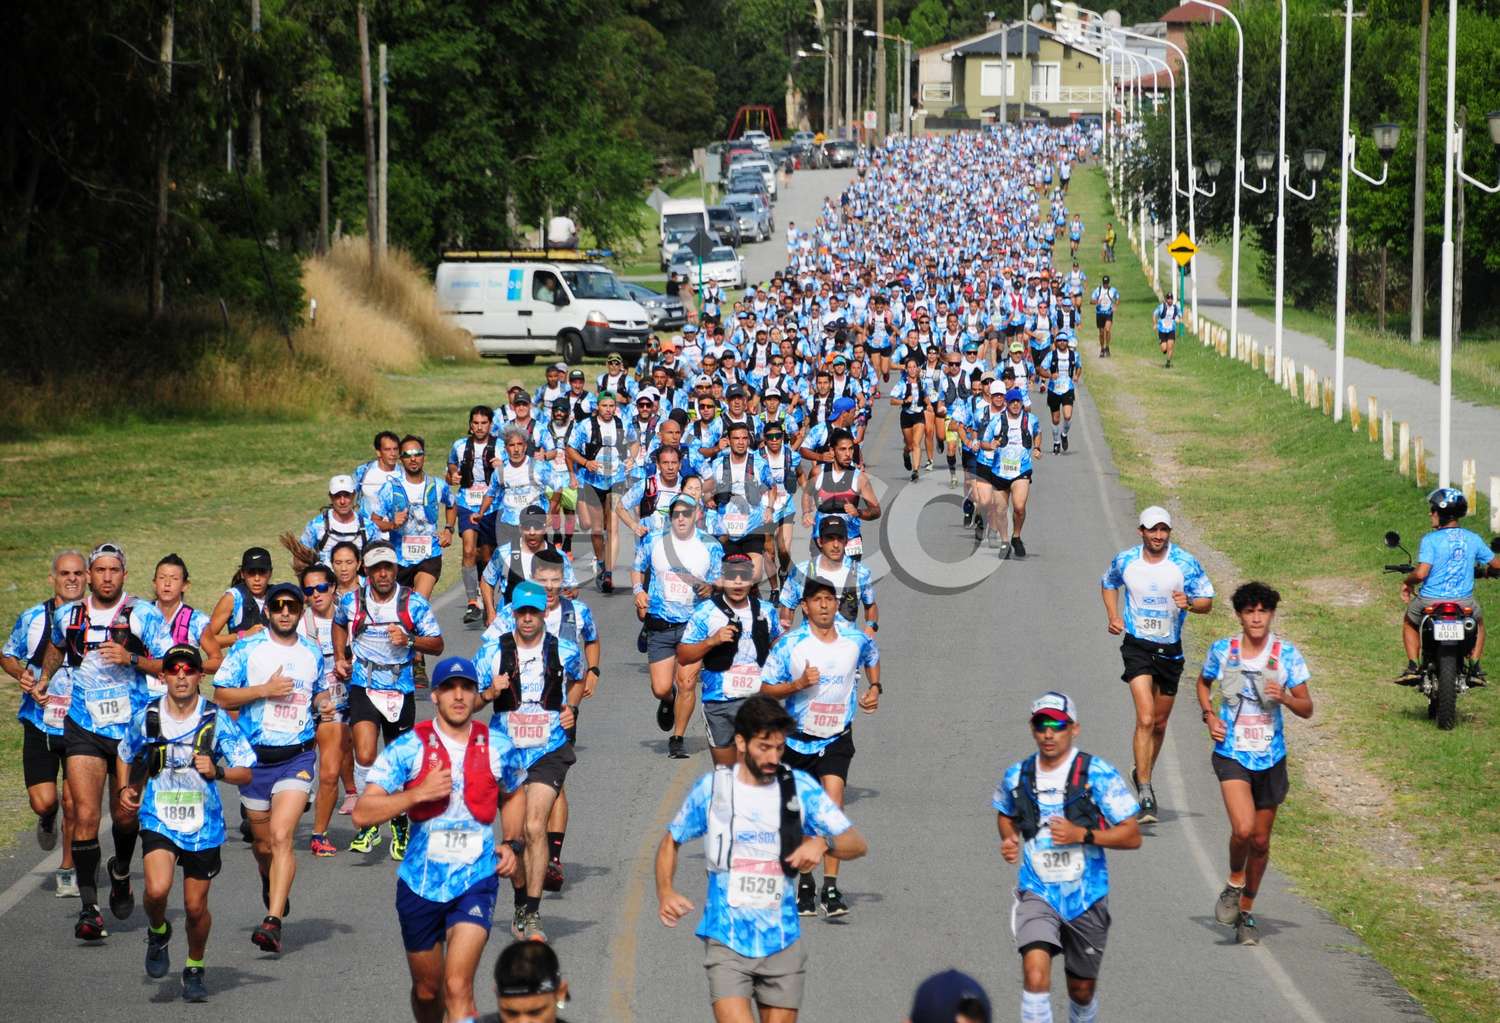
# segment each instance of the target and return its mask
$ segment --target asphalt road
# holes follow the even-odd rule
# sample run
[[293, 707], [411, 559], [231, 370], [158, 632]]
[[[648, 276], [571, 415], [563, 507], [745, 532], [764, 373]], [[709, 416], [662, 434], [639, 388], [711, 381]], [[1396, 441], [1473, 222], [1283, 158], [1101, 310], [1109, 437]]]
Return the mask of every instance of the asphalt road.
[[[1134, 499], [1120, 487], [1087, 395], [1079, 405], [1072, 453], [1040, 461], [1026, 536], [1031, 557], [999, 566], [962, 531], [942, 479], [908, 487], [901, 475], [894, 418], [882, 411], [865, 446], [890, 513], [879, 541], [911, 536], [911, 511], [929, 497], [940, 497], [918, 517], [927, 557], [951, 564], [936, 574], [949, 581], [977, 565], [984, 580], [958, 596], [890, 574], [879, 582], [885, 691], [879, 713], [858, 720], [848, 813], [870, 841], [870, 856], [844, 868], [843, 887], [854, 909], [843, 922], [804, 921], [810, 964], [803, 1018], [813, 1021], [901, 1020], [916, 982], [932, 971], [955, 965], [982, 979], [996, 1003], [997, 1019], [1014, 1018], [1020, 978], [1008, 925], [1014, 870], [1000, 859], [990, 799], [998, 774], [1032, 748], [1026, 722], [1028, 701], [1044, 688], [1063, 687], [1081, 702], [1082, 746], [1128, 770], [1130, 715], [1114, 641], [1105, 634], [1096, 583], [1109, 557], [1133, 538]], [[394, 865], [383, 853], [318, 860], [303, 852], [281, 958], [262, 955], [248, 940], [263, 911], [249, 848], [232, 839], [211, 897], [217, 925], [207, 955], [210, 1007], [187, 1006], [176, 999], [184, 946], [179, 925], [170, 979], [156, 983], [143, 975], [144, 917], [107, 922], [113, 935], [102, 947], [82, 948], [70, 936], [77, 900], [55, 900], [29, 838], [0, 867], [0, 923], [14, 953], [0, 987], [8, 1018], [139, 1020], [150, 1005], [153, 1019], [258, 1018], [287, 1012], [319, 1018], [406, 1019], [407, 980], [393, 908]], [[1358, 939], [1294, 896], [1273, 868], [1257, 906], [1265, 944], [1241, 949], [1210, 912], [1222, 878], [1226, 828], [1196, 715], [1180, 714], [1174, 721], [1157, 777], [1164, 813], [1140, 851], [1111, 855], [1114, 923], [1099, 992], [1110, 1020], [1379, 1021], [1424, 1018], [1410, 998], [1358, 951]], [[582, 710], [579, 762], [568, 780], [574, 815], [565, 850], [568, 888], [543, 902], [543, 919], [575, 996], [569, 1019], [618, 1022], [710, 1019], [700, 946], [688, 922], [668, 931], [656, 919], [650, 860], [664, 826], [707, 761], [700, 730], [690, 731], [690, 761], [669, 761], [657, 729], [628, 596], [603, 597], [585, 589], [606, 637], [601, 690]], [[819, 198], [848, 175], [830, 171], [799, 173], [777, 209], [778, 225], [812, 220]], [[439, 602], [450, 652], [472, 652], [480, 634], [462, 629], [454, 590]], [[680, 889], [698, 902], [704, 890], [701, 854], [690, 848], [679, 866]], [[752, 248], [753, 279], [779, 264], [781, 240]], [[481, 978], [507, 939], [503, 900]], [[335, 817], [334, 839], [345, 846], [352, 834], [347, 818]], [[1054, 1010], [1067, 1018], [1059, 967]]]

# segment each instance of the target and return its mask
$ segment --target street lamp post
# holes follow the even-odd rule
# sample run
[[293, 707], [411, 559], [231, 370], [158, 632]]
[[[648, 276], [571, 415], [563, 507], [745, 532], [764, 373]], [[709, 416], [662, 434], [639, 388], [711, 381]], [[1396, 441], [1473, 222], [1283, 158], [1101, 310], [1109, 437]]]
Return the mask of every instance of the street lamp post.
[[870, 29], [863, 29], [862, 34], [868, 38], [875, 38], [900, 44], [904, 55], [902, 80], [903, 84], [903, 134], [909, 137], [911, 128], [911, 110], [909, 80], [911, 41], [899, 35], [886, 33]]
[[[1458, 178], [1489, 194], [1500, 193], [1500, 184], [1491, 186], [1468, 175], [1462, 170], [1462, 134], [1456, 126], [1455, 112], [1457, 29], [1457, 0], [1449, 0], [1446, 81], [1444, 207], [1440, 309], [1440, 402], [1439, 487], [1450, 486], [1451, 441], [1452, 353], [1455, 334], [1453, 293], [1456, 270], [1453, 231], [1454, 191]], [[1500, 154], [1500, 111], [1492, 111], [1487, 116], [1490, 137]]]
[[1228, 344], [1230, 357], [1236, 356], [1238, 343], [1238, 305], [1241, 226], [1240, 189], [1243, 178], [1242, 132], [1244, 68], [1244, 33], [1238, 18], [1226, 7], [1211, 0], [1187, 0], [1217, 11], [1228, 17], [1233, 24], [1237, 34], [1237, 55], [1234, 159], [1235, 179], [1234, 186], [1231, 267], [1230, 319]]
[[1353, 0], [1346, 0], [1344, 24], [1344, 47], [1340, 200], [1337, 240], [1337, 277], [1334, 392], [1333, 418], [1335, 422], [1341, 421], [1344, 413], [1344, 377], [1346, 321], [1348, 243], [1347, 213], [1349, 177], [1351, 173], [1374, 186], [1384, 185], [1388, 176], [1388, 164], [1398, 142], [1400, 130], [1398, 125], [1387, 123], [1377, 124], [1374, 129], [1375, 142], [1382, 159], [1382, 168], [1379, 178], [1372, 177], [1359, 170], [1355, 163], [1356, 138], [1350, 126], [1352, 51]]

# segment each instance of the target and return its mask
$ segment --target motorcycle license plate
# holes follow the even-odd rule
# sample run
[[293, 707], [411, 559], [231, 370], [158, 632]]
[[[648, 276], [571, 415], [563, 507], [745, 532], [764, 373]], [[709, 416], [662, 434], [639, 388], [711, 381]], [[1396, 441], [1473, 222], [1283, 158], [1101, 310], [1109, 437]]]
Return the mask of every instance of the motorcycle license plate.
[[1461, 641], [1464, 636], [1464, 625], [1462, 621], [1438, 621], [1433, 623], [1433, 638], [1439, 642], [1448, 642]]

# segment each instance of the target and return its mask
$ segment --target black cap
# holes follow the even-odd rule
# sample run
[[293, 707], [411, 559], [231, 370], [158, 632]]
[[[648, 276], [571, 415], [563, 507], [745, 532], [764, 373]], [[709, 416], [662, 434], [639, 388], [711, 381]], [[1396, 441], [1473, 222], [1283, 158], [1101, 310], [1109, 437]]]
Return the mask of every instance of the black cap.
[[247, 548], [243, 553], [240, 567], [241, 571], [264, 571], [268, 572], [272, 570], [272, 563], [269, 551], [261, 547]]
[[201, 653], [197, 647], [189, 644], [180, 644], [172, 646], [162, 657], [162, 670], [164, 675], [174, 663], [186, 663], [196, 671], [201, 672], [203, 668]]
[[818, 534], [819, 539], [834, 537], [848, 539], [848, 528], [844, 519], [836, 515], [831, 515], [824, 518], [819, 525]]
[[519, 516], [520, 525], [527, 528], [545, 528], [548, 512], [546, 507], [536, 504], [532, 504], [523, 509]]
[[746, 395], [745, 389], [741, 386], [737, 384], [730, 387], [726, 394], [726, 398], [744, 398]]

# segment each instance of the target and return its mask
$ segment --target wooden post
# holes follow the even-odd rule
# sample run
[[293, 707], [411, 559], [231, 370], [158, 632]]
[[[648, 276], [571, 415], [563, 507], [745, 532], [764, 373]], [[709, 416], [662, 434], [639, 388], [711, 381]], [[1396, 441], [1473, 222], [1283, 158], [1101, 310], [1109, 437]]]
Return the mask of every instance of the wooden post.
[[1393, 460], [1394, 456], [1392, 421], [1390, 410], [1385, 410], [1381, 416], [1381, 437], [1383, 458], [1388, 461]]
[[1334, 389], [1334, 385], [1332, 381], [1326, 379], [1322, 381], [1323, 385], [1322, 390], [1322, 410], [1324, 415], [1331, 417], [1333, 409]]
[[1347, 396], [1346, 405], [1350, 419], [1352, 433], [1360, 433], [1361, 415], [1356, 399], [1355, 388], [1352, 384], [1347, 389]]
[[1403, 421], [1399, 425], [1399, 459], [1398, 472], [1404, 477], [1411, 475], [1411, 439], [1409, 423]]
[[1490, 534], [1500, 534], [1500, 476], [1491, 476], [1489, 483]]
[[1427, 481], [1427, 473], [1423, 440], [1419, 435], [1413, 439], [1414, 478], [1418, 488], [1425, 488]]
[[1461, 488], [1470, 507], [1476, 508], [1476, 485], [1477, 467], [1474, 459], [1464, 459], [1461, 463]]
[[1311, 365], [1303, 365], [1303, 398], [1309, 407], [1316, 407], [1316, 394], [1317, 380], [1316, 373]]
[[373, 100], [369, 45], [368, 15], [365, 4], [360, 3], [356, 9], [358, 39], [360, 55], [361, 97], [364, 119], [367, 218], [366, 231], [370, 256], [370, 271], [372, 278], [379, 268], [381, 252], [379, 245], [379, 220], [375, 117]]
[[1282, 374], [1284, 383], [1288, 390], [1294, 397], [1298, 397], [1298, 387], [1296, 377], [1294, 360], [1290, 357], [1286, 357]]
[[1378, 438], [1377, 427], [1377, 402], [1375, 396], [1367, 396], [1367, 415], [1369, 435], [1370, 442], [1374, 443]]

